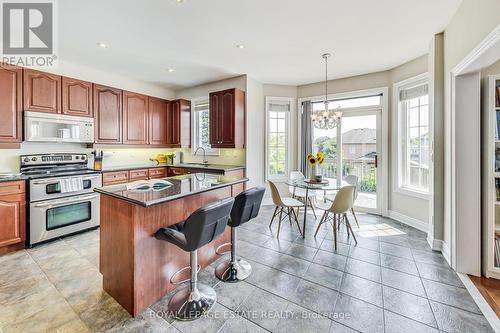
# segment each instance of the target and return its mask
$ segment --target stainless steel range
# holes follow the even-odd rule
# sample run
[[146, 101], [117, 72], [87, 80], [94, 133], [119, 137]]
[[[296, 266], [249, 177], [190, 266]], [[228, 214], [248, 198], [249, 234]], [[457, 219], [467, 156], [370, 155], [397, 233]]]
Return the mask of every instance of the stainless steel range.
[[55, 154], [21, 155], [21, 173], [29, 178], [29, 191], [28, 242], [29, 246], [99, 226], [99, 194], [93, 192], [93, 188], [102, 186], [102, 178], [100, 173], [87, 168], [87, 158], [86, 154], [59, 153]]

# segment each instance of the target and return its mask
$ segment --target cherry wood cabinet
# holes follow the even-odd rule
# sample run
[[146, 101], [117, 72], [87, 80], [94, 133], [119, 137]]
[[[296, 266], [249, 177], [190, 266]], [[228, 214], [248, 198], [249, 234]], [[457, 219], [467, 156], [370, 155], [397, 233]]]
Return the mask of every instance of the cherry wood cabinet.
[[191, 102], [183, 99], [178, 99], [171, 102], [170, 114], [167, 120], [167, 142], [168, 146], [174, 148], [174, 147], [187, 148], [191, 147]]
[[156, 179], [163, 178], [167, 177], [167, 168], [165, 167], [161, 167], [157, 168], [152, 168], [148, 170], [148, 175], [149, 179]]
[[25, 185], [25, 181], [14, 181], [12, 182], [4, 182], [0, 183], [0, 254], [12, 251], [24, 247], [24, 243], [26, 238], [26, 208]]
[[94, 85], [93, 91], [95, 119], [95, 142], [97, 143], [118, 144], [122, 142], [122, 90], [104, 86]]
[[144, 145], [148, 143], [148, 122], [149, 118], [148, 107], [148, 96], [131, 92], [125, 91], [123, 93], [123, 144]]
[[130, 170], [129, 173], [129, 181], [146, 180], [148, 179], [148, 169], [136, 169], [134, 170]]
[[129, 171], [125, 170], [126, 171], [106, 172], [102, 173], [102, 178], [103, 186], [113, 185], [116, 184], [127, 183], [129, 180]]
[[86, 117], [93, 117], [92, 83], [75, 79], [64, 77], [62, 77], [62, 114]]
[[22, 140], [22, 69], [18, 67], [8, 65], [0, 64], [0, 145], [17, 143], [19, 144]]
[[213, 148], [243, 148], [245, 140], [245, 92], [235, 88], [231, 89], [210, 93], [209, 99], [210, 131], [210, 143]]
[[167, 145], [168, 143], [167, 136], [168, 132], [167, 127], [167, 118], [169, 114], [171, 105], [168, 101], [159, 98], [149, 97], [149, 144], [154, 145]]
[[61, 113], [61, 76], [56, 75], [25, 68], [23, 77], [24, 87], [24, 111], [31, 111], [51, 113]]

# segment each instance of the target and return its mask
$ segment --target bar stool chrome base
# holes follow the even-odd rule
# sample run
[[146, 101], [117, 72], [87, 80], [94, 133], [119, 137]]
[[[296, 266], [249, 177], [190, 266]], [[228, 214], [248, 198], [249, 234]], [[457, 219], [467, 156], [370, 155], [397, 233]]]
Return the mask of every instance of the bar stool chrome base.
[[197, 288], [191, 291], [191, 287], [189, 285], [181, 289], [173, 295], [168, 305], [168, 310], [176, 319], [184, 321], [194, 320], [199, 318], [209, 311], [216, 302], [216, 293], [214, 289], [206, 285], [201, 284], [197, 284]]
[[244, 280], [249, 277], [252, 272], [252, 268], [250, 264], [246, 261], [241, 259], [235, 261], [229, 260], [225, 261], [218, 265], [215, 270], [215, 274], [218, 279], [224, 282], [239, 282]]

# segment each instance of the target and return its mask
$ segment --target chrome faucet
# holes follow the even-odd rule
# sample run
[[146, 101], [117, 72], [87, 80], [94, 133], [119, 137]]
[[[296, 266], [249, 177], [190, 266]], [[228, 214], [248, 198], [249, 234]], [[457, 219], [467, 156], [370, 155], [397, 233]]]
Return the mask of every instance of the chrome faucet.
[[205, 148], [201, 147], [198, 147], [195, 151], [194, 155], [195, 157], [200, 149], [203, 151], [203, 164], [208, 164], [208, 160], [206, 158], [206, 152]]

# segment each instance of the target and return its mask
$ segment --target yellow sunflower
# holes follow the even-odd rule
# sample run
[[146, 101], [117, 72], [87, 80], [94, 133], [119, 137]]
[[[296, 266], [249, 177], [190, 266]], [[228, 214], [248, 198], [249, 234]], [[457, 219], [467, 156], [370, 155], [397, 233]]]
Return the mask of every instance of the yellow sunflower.
[[317, 161], [317, 159], [311, 154], [310, 153], [307, 157], [307, 159], [308, 163], [312, 166], [316, 165]]

